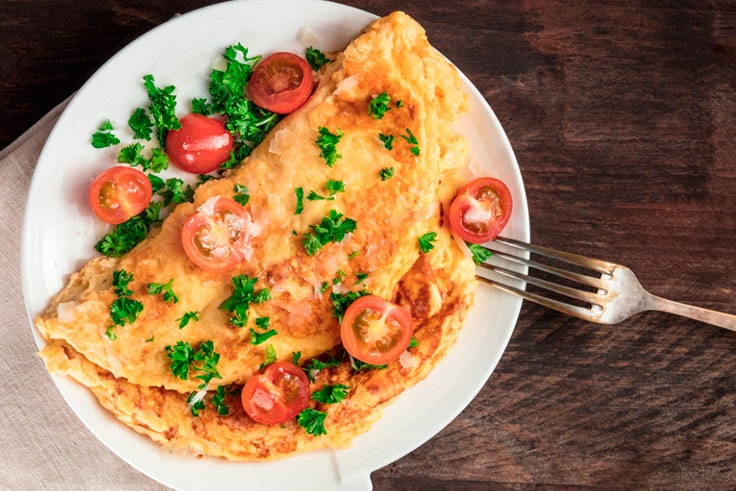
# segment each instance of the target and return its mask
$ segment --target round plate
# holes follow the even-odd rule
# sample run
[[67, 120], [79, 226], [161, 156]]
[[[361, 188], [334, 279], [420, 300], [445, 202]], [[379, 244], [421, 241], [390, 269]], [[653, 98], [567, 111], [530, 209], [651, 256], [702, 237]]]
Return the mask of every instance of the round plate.
[[[143, 75], [153, 73], [158, 86], [175, 84], [178, 102], [208, 95], [206, 82], [214, 60], [218, 59], [225, 47], [240, 42], [256, 55], [280, 50], [304, 53], [303, 39], [324, 51], [341, 50], [377, 16], [354, 8], [322, 1], [282, 0], [253, 0], [219, 4], [179, 16], [134, 41], [110, 60], [83, 86], [60, 117], [40, 156], [30, 188], [24, 220], [22, 243], [22, 280], [27, 311], [31, 322], [46, 306], [50, 298], [60, 290], [69, 276], [95, 254], [93, 245], [106, 232], [106, 226], [94, 217], [87, 203], [87, 190], [92, 178], [116, 158], [115, 149], [96, 150], [90, 145], [90, 136], [108, 117], [116, 128], [124, 128], [133, 108], [146, 105], [147, 97], [141, 81]], [[462, 411], [484, 385], [502, 355], [518, 317], [521, 300], [481, 284], [474, 307], [457, 342], [446, 357], [423, 382], [403, 393], [369, 432], [356, 438], [348, 449], [317, 451], [269, 463], [235, 463], [213, 458], [196, 459], [167, 452], [146, 437], [137, 434], [103, 409], [87, 389], [64, 377], [53, 376], [54, 382], [82, 422], [110, 449], [141, 472], [176, 489], [239, 489], [245, 484], [305, 490], [370, 489], [370, 473], [406, 455], [440, 431]], [[463, 75], [464, 86], [469, 96], [470, 110], [459, 123], [459, 130], [468, 137], [475, 165], [508, 183], [516, 206], [504, 235], [529, 240], [528, 209], [520, 172], [506, 135], [484, 98]], [[117, 132], [123, 141], [132, 141], [132, 136]], [[39, 348], [46, 345], [34, 329]]]

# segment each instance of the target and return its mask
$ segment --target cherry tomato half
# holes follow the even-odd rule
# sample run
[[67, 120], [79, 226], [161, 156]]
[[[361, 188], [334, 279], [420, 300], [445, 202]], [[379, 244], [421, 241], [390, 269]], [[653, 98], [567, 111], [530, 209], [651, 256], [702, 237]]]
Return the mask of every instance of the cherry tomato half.
[[281, 424], [293, 418], [307, 406], [310, 396], [310, 390], [308, 378], [302, 369], [292, 363], [277, 361], [267, 366], [263, 373], [251, 377], [242, 389], [242, 405], [247, 414], [256, 422], [267, 425]]
[[287, 52], [278, 52], [269, 56], [256, 65], [249, 81], [248, 89], [251, 100], [261, 108], [280, 114], [289, 114], [305, 103], [311, 94], [313, 87], [313, 79], [312, 70], [306, 60], [294, 54]]
[[181, 231], [181, 238], [183, 247], [190, 260], [203, 269], [210, 271], [224, 271], [232, 268], [246, 256], [250, 247], [250, 241], [255, 232], [255, 226], [246, 210], [240, 204], [229, 198], [219, 197], [213, 197], [208, 200], [192, 215], [185, 222]]
[[449, 211], [449, 222], [453, 232], [463, 240], [473, 243], [483, 243], [491, 240], [498, 236], [508, 222], [512, 211], [512, 199], [508, 187], [500, 180], [489, 177], [483, 177], [474, 180], [464, 186], [458, 193], [451, 204]]
[[192, 113], [180, 118], [181, 129], [169, 131], [166, 138], [166, 152], [171, 162], [177, 167], [183, 171], [200, 174], [205, 174], [216, 170], [221, 164], [227, 160], [233, 147], [233, 137], [226, 129], [223, 122], [218, 119], [207, 117], [200, 114]]
[[110, 224], [119, 224], [144, 211], [149, 204], [152, 196], [152, 187], [150, 181], [143, 172], [128, 166], [116, 166], [105, 171], [94, 180], [89, 191], [89, 199], [92, 209], [99, 218]]
[[405, 308], [374, 295], [369, 295], [358, 298], [346, 309], [341, 326], [341, 337], [343, 345], [350, 355], [366, 363], [377, 365], [385, 364], [398, 359], [410, 344], [413, 333], [413, 323], [410, 312]]

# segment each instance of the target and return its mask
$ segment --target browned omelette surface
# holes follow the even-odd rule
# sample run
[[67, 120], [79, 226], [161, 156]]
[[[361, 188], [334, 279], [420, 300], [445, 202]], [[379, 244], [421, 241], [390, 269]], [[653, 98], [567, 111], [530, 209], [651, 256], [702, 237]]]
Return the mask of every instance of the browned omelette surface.
[[[442, 210], [466, 176], [467, 144], [453, 129], [456, 117], [467, 109], [457, 71], [430, 46], [420, 25], [401, 12], [376, 21], [321, 71], [316, 92], [306, 105], [283, 120], [241, 166], [224, 178], [205, 183], [196, 190], [194, 203], [180, 204], [149, 237], [121, 259], [97, 258], [86, 265], [53, 300], [35, 324], [49, 344], [41, 353], [50, 371], [68, 375], [89, 387], [103, 405], [125, 423], [169, 447], [236, 460], [269, 459], [315, 448], [343, 446], [378, 419], [381, 407], [427, 375], [454, 342], [475, 294], [474, 267], [442, 222]], [[217, 368], [221, 377], [211, 380], [209, 390], [219, 385], [238, 388], [257, 372], [269, 344], [280, 360], [291, 360], [293, 352], [301, 352], [301, 362], [327, 354], [341, 357], [339, 324], [333, 313], [331, 294], [363, 289], [408, 306], [414, 318], [418, 344], [383, 370], [354, 371], [348, 359], [339, 366], [318, 371], [312, 390], [337, 382], [349, 386], [348, 398], [338, 404], [311, 403], [327, 413], [327, 435], [312, 437], [293, 421], [280, 426], [266, 427], [249, 420], [234, 397], [228, 417], [207, 409], [194, 418], [185, 400], [201, 381], [180, 379], [172, 375], [165, 348], [183, 340], [195, 345], [210, 339], [220, 356]], [[189, 261], [179, 242], [181, 223], [211, 196], [232, 197], [235, 183], [249, 187], [251, 198], [246, 207], [260, 231], [252, 241], [253, 255], [230, 272], [205, 272]], [[257, 278], [256, 289], [268, 288], [272, 299], [251, 307], [251, 320], [265, 316], [279, 333], [260, 346], [251, 344], [249, 329], [232, 326], [220, 304], [232, 294], [231, 278], [239, 273]], [[144, 305], [135, 323], [117, 327], [114, 342], [105, 334], [110, 324], [110, 305], [115, 299], [111, 272], [122, 269], [133, 274], [132, 297]], [[356, 222], [356, 230], [338, 243], [329, 244], [311, 256], [304, 251], [303, 236], [333, 209]], [[346, 189], [331, 201], [304, 201], [304, 213], [296, 214], [296, 188], [324, 194], [328, 179], [343, 181]], [[326, 164], [316, 143], [320, 127], [344, 134], [336, 148], [341, 155], [332, 168]], [[171, 281], [180, 301], [173, 305], [147, 293], [147, 284]], [[367, 110], [371, 98], [386, 91], [395, 103], [382, 119], [375, 119]], [[438, 233], [434, 248], [428, 255], [419, 251], [418, 238], [429, 232]], [[189, 311], [199, 312], [199, 320], [181, 329], [177, 320]], [[412, 145], [400, 136], [409, 130], [417, 137], [420, 153], [411, 152]], [[385, 149], [377, 134], [397, 135], [392, 151]], [[382, 180], [380, 170], [394, 167], [394, 177]]]

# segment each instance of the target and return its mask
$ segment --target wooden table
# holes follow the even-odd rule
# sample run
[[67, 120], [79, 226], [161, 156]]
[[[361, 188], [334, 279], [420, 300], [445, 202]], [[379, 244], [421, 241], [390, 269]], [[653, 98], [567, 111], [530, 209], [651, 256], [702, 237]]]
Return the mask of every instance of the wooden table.
[[[527, 189], [533, 242], [621, 262], [635, 269], [646, 288], [664, 296], [723, 311], [736, 312], [736, 7], [733, 1], [648, 2], [627, 0], [605, 2], [567, 1], [425, 0], [413, 2], [354, 0], [343, 2], [381, 15], [401, 7], [425, 25], [432, 43], [465, 73], [492, 105], [514, 148]], [[415, 452], [372, 474], [375, 490], [475, 489], [580, 487], [686, 489], [736, 488], [736, 333], [665, 314], [646, 313], [615, 326], [596, 326], [526, 303], [505, 355], [481, 393], [453, 423]], [[0, 147], [4, 147], [85, 81], [108, 58], [133, 39], [175, 15], [212, 2], [188, 0], [146, 2], [124, 1], [23, 0], [0, 3], [0, 98], [4, 106], [0, 127]]]

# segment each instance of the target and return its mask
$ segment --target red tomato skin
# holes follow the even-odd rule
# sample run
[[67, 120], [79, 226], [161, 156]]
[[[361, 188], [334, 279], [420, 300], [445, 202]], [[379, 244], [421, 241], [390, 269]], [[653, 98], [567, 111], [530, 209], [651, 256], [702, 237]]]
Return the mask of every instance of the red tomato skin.
[[306, 60], [292, 53], [286, 52], [277, 52], [260, 61], [255, 67], [248, 84], [248, 92], [251, 100], [258, 106], [269, 111], [281, 114], [288, 114], [296, 110], [308, 100], [312, 92], [314, 82], [311, 68]]
[[[457, 194], [450, 206], [448, 216], [451, 229], [455, 235], [467, 242], [480, 244], [492, 240], [498, 236], [509, 221], [513, 207], [513, 202], [510, 191], [503, 181], [489, 177], [482, 177], [474, 180], [465, 185]], [[478, 197], [487, 192], [492, 192], [500, 204], [500, 216], [493, 216], [485, 223], [478, 226], [479, 230], [472, 230], [468, 228], [468, 223], [465, 219], [467, 213], [472, 210], [483, 210], [490, 212], [483, 204], [483, 199]]]
[[220, 272], [230, 270], [244, 258], [241, 252], [243, 243], [250, 238], [244, 233], [235, 241], [229, 244], [228, 256], [224, 258], [219, 258], [203, 255], [197, 242], [199, 233], [203, 227], [213, 227], [213, 222], [221, 213], [231, 213], [245, 220], [251, 220], [242, 205], [229, 198], [219, 197], [214, 206], [214, 214], [210, 216], [198, 211], [190, 216], [184, 223], [181, 230], [181, 240], [184, 251], [194, 264], [207, 271]]
[[[266, 425], [274, 425], [283, 423], [297, 416], [308, 404], [310, 396], [309, 380], [303, 370], [292, 363], [277, 361], [267, 366], [263, 372], [250, 378], [243, 388], [241, 398], [244, 410], [256, 422]], [[263, 408], [264, 404], [272, 404], [272, 408]]]
[[226, 129], [221, 120], [195, 113], [191, 113], [180, 119], [181, 129], [169, 131], [166, 138], [166, 150], [169, 160], [178, 168], [186, 172], [198, 174], [205, 174], [218, 169], [221, 164], [227, 160], [233, 147], [233, 137]]
[[101, 220], [113, 225], [125, 222], [132, 217], [144, 211], [149, 204], [152, 197], [152, 187], [150, 181], [143, 172], [128, 166], [115, 166], [105, 171], [94, 180], [89, 191], [89, 202], [94, 212]]
[[[373, 295], [367, 295], [357, 299], [346, 309], [341, 326], [341, 337], [344, 348], [352, 357], [369, 364], [382, 365], [397, 360], [410, 344], [413, 333], [413, 322], [410, 311], [404, 307], [392, 303], [380, 297]], [[374, 344], [367, 343], [356, 331], [361, 330], [355, 325], [356, 321], [360, 322], [363, 315], [374, 317], [382, 317], [384, 321], [384, 327], [386, 321], [390, 322], [393, 336], [389, 348], [384, 350]]]

